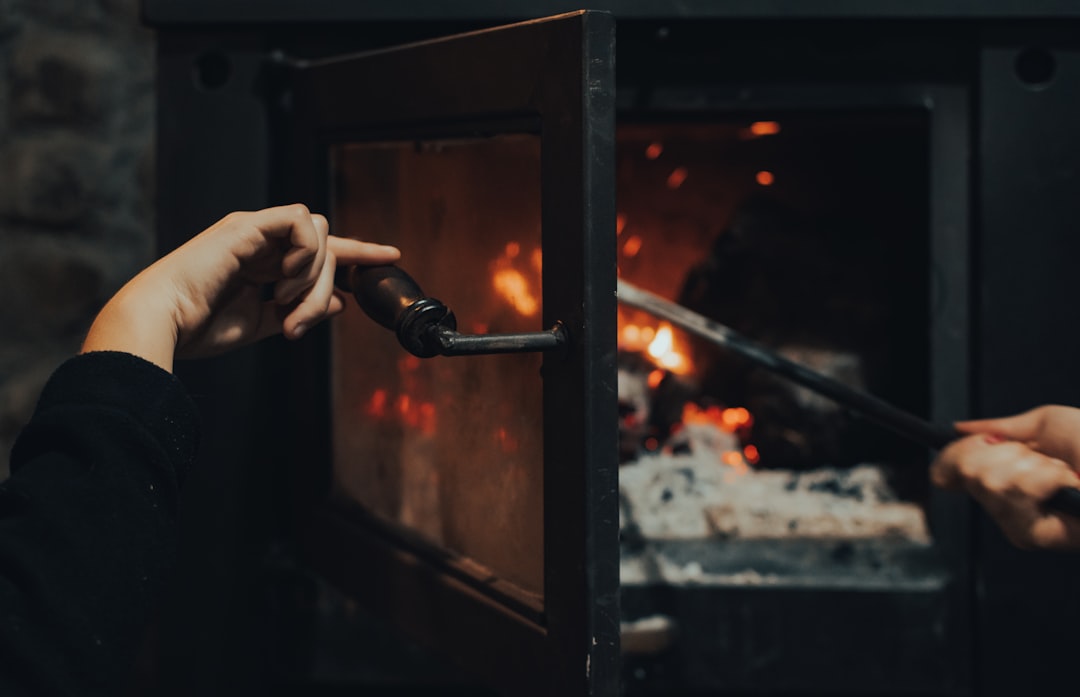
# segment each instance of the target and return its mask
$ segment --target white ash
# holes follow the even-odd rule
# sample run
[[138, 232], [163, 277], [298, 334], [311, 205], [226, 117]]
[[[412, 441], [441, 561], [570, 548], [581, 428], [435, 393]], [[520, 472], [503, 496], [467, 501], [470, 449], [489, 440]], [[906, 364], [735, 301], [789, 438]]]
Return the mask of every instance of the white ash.
[[[621, 528], [647, 540], [720, 539], [875, 538], [899, 539], [919, 543], [930, 543], [924, 512], [916, 504], [898, 501], [886, 482], [882, 467], [868, 464], [848, 469], [824, 468], [802, 472], [778, 470], [753, 470], [744, 472], [722, 463], [717, 456], [727, 435], [714, 428], [712, 447], [676, 455], [663, 453], [644, 457], [620, 468]], [[687, 437], [699, 442], [707, 428]]]

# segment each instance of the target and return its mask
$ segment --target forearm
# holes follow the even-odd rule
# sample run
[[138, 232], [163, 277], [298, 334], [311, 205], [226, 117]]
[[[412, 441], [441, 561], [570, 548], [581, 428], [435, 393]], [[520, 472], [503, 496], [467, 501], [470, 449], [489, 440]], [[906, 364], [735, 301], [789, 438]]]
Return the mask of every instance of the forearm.
[[153, 265], [127, 284], [108, 302], [95, 319], [79, 353], [102, 351], [118, 351], [138, 356], [172, 373], [178, 337], [175, 308], [169, 298], [173, 297], [159, 286], [170, 281], [155, 277]]

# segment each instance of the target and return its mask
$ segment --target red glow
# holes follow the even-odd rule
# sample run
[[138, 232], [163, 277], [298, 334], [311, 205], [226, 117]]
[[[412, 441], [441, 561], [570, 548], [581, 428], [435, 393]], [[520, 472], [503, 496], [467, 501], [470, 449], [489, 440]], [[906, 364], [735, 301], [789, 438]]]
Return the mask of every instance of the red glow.
[[388, 395], [386, 389], [376, 389], [372, 394], [367, 406], [366, 411], [370, 416], [382, 417], [385, 413]]
[[684, 167], [677, 167], [672, 171], [667, 180], [667, 186], [671, 189], [677, 189], [681, 187], [688, 177], [688, 170]]
[[646, 159], [655, 160], [663, 153], [663, 145], [659, 142], [653, 142], [648, 145], [645, 151]]
[[629, 237], [624, 245], [623, 250], [624, 255], [631, 258], [635, 257], [640, 252], [643, 242], [642, 238], [636, 235]]
[[770, 186], [775, 182], [775, 178], [772, 172], [764, 170], [757, 172], [755, 179], [760, 186]]

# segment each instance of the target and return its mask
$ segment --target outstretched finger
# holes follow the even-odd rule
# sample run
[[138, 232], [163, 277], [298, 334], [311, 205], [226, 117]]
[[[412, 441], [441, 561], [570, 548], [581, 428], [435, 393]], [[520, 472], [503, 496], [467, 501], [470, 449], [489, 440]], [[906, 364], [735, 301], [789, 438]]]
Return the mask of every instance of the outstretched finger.
[[328, 248], [335, 256], [337, 265], [371, 264], [373, 265], [393, 263], [401, 258], [400, 250], [393, 246], [361, 241], [349, 238], [339, 237], [331, 235], [328, 239]]

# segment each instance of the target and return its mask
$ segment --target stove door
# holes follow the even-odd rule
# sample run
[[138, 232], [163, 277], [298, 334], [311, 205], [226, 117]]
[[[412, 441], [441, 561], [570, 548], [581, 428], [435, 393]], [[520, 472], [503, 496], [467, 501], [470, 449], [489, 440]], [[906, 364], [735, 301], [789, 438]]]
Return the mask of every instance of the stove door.
[[302, 536], [308, 561], [348, 594], [509, 695], [615, 695], [618, 663], [618, 562], [614, 152], [614, 22], [607, 13], [576, 13], [322, 62], [299, 69], [293, 93], [298, 200], [325, 202], [335, 234], [394, 244], [403, 250], [402, 268], [455, 312], [462, 333], [540, 331], [560, 322], [569, 330], [569, 349], [541, 354], [415, 359], [355, 306], [335, 321], [325, 353], [307, 362], [326, 366], [328, 445], [323, 470], [302, 463]]

